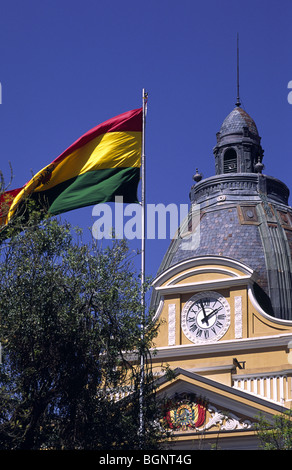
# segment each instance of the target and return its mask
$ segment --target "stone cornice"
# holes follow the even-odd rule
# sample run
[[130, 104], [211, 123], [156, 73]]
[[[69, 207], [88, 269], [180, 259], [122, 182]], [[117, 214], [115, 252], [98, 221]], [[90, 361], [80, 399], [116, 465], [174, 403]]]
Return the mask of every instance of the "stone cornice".
[[289, 343], [292, 339], [292, 333], [280, 335], [234, 340], [220, 341], [216, 343], [192, 345], [194, 344], [168, 347], [161, 347], [153, 350], [153, 359], [162, 359], [165, 357], [169, 359], [174, 358], [187, 357], [191, 356], [193, 360], [197, 356], [203, 357], [203, 355], [214, 354], [223, 352], [236, 354], [245, 351], [253, 351], [266, 349], [271, 350], [283, 347], [287, 348]]
[[191, 200], [197, 202], [202, 200], [207, 197], [232, 193], [238, 195], [238, 197], [245, 195], [249, 196], [254, 195], [258, 195], [260, 202], [260, 193], [264, 193], [270, 199], [280, 203], [288, 204], [289, 190], [287, 186], [281, 181], [271, 176], [254, 173], [229, 173], [227, 174], [221, 174], [206, 178], [192, 187], [191, 194]]
[[157, 287], [156, 290], [160, 292], [160, 294], [164, 295], [171, 294], [177, 294], [188, 293], [207, 290], [229, 288], [241, 285], [246, 285], [250, 280], [250, 276], [242, 276], [242, 277], [218, 280], [213, 281], [208, 281], [195, 283], [195, 282], [176, 285], [172, 285]]

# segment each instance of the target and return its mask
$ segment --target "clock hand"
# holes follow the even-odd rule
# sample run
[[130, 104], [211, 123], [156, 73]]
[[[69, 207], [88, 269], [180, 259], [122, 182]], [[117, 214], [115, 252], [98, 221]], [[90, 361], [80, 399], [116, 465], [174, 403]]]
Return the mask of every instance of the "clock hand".
[[221, 307], [223, 306], [219, 307], [206, 316], [203, 320], [202, 318], [202, 322], [207, 322], [208, 325], [208, 320], [219, 311], [224, 307]]
[[200, 302], [202, 310], [203, 310], [204, 319], [201, 321], [206, 321], [207, 325], [209, 325], [208, 320], [208, 318], [206, 314], [202, 300]]

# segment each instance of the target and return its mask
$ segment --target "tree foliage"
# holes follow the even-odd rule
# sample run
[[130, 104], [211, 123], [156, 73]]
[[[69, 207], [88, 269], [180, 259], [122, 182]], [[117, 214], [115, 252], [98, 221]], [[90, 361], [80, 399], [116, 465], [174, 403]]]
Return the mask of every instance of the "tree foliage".
[[[143, 448], [156, 449], [163, 437], [161, 429], [155, 424], [158, 411], [149, 356], [149, 348], [156, 333], [156, 328], [147, 317], [144, 339], [141, 339], [141, 320], [140, 279], [132, 268], [130, 256], [125, 241], [113, 241], [112, 245], [103, 250], [94, 242], [84, 244], [80, 231], [73, 233], [69, 224], [61, 224], [57, 219], [41, 218], [34, 212], [24, 231], [15, 230], [1, 244], [0, 285], [0, 339], [2, 347], [2, 363], [0, 367], [0, 449], [137, 449], [142, 445], [139, 433], [139, 397], [141, 376], [138, 359], [142, 353], [146, 359], [146, 371], [144, 379], [144, 414], [145, 430], [142, 443]], [[129, 359], [129, 353], [136, 351], [136, 362]]]
[[261, 448], [264, 450], [292, 450], [292, 410], [286, 410], [279, 415], [275, 415], [272, 420], [268, 419], [264, 416], [260, 414], [256, 428], [258, 436], [261, 442]]

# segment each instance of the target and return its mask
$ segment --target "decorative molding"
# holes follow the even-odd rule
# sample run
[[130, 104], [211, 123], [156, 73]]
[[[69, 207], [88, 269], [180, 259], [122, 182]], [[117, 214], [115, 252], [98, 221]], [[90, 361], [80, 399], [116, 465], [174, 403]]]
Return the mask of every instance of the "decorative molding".
[[163, 284], [176, 275], [180, 275], [182, 271], [200, 266], [205, 267], [207, 264], [212, 265], [219, 265], [221, 268], [226, 267], [236, 269], [242, 272], [243, 274], [252, 279], [254, 272], [251, 268], [240, 262], [227, 257], [219, 256], [212, 256], [208, 255], [206, 256], [195, 257], [178, 263], [172, 266], [162, 273], [156, 277], [152, 284], [155, 289]]
[[175, 346], [176, 342], [176, 337], [175, 333], [176, 327], [176, 305], [174, 304], [169, 304], [168, 307], [168, 345], [171, 346]]
[[222, 174], [213, 176], [205, 179], [200, 182], [192, 188], [193, 192], [193, 199], [197, 200], [199, 198], [209, 196], [210, 193], [215, 194], [221, 193], [223, 191], [228, 191], [249, 192], [253, 191], [255, 195], [257, 194], [258, 182], [258, 175], [254, 174], [242, 173], [244, 174], [236, 173], [231, 173], [227, 174]]
[[237, 197], [248, 194], [250, 200], [251, 193], [260, 200], [262, 194], [272, 200], [288, 205], [289, 189], [282, 181], [270, 176], [261, 174], [261, 175], [250, 173], [229, 173], [227, 174], [220, 174], [206, 178], [202, 180], [191, 188], [191, 201], [194, 202], [201, 201], [207, 198], [209, 199], [211, 195], [215, 197], [219, 194], [224, 194], [235, 193]]
[[237, 339], [241, 339], [243, 335], [243, 327], [242, 308], [242, 296], [235, 296], [234, 300], [235, 310], [235, 338]]
[[166, 294], [187, 293], [205, 290], [221, 289], [243, 285], [247, 285], [250, 281], [250, 276], [243, 276], [241, 277], [231, 278], [227, 279], [223, 279], [199, 282], [195, 282], [175, 285], [167, 285], [154, 288], [158, 291], [162, 294]]
[[292, 333], [287, 334], [283, 334], [271, 336], [242, 339], [232, 340], [223, 340], [205, 345], [203, 344], [182, 345], [170, 347], [159, 347], [155, 348], [155, 357], [159, 359], [166, 357], [170, 358], [189, 357], [195, 358], [197, 355], [199, 356], [223, 352], [237, 353], [244, 351], [275, 348], [281, 346], [287, 347], [288, 343], [292, 340]]
[[237, 206], [238, 216], [241, 225], [259, 225], [260, 223], [257, 213], [255, 204], [242, 204]]
[[198, 431], [204, 431], [208, 430], [214, 426], [218, 427], [219, 425], [220, 431], [230, 431], [246, 429], [251, 429], [253, 426], [252, 422], [248, 420], [243, 420], [232, 413], [228, 412], [218, 411], [214, 406], [210, 406], [208, 409], [210, 416], [208, 421], [203, 427], [198, 429]]

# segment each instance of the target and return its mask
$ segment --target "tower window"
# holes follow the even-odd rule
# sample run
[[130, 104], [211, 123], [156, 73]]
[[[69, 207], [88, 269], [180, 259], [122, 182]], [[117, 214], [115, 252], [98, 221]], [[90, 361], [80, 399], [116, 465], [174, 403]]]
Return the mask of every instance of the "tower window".
[[229, 149], [225, 152], [224, 156], [223, 165], [223, 169], [224, 173], [232, 173], [237, 172], [237, 154], [235, 150], [233, 149]]

